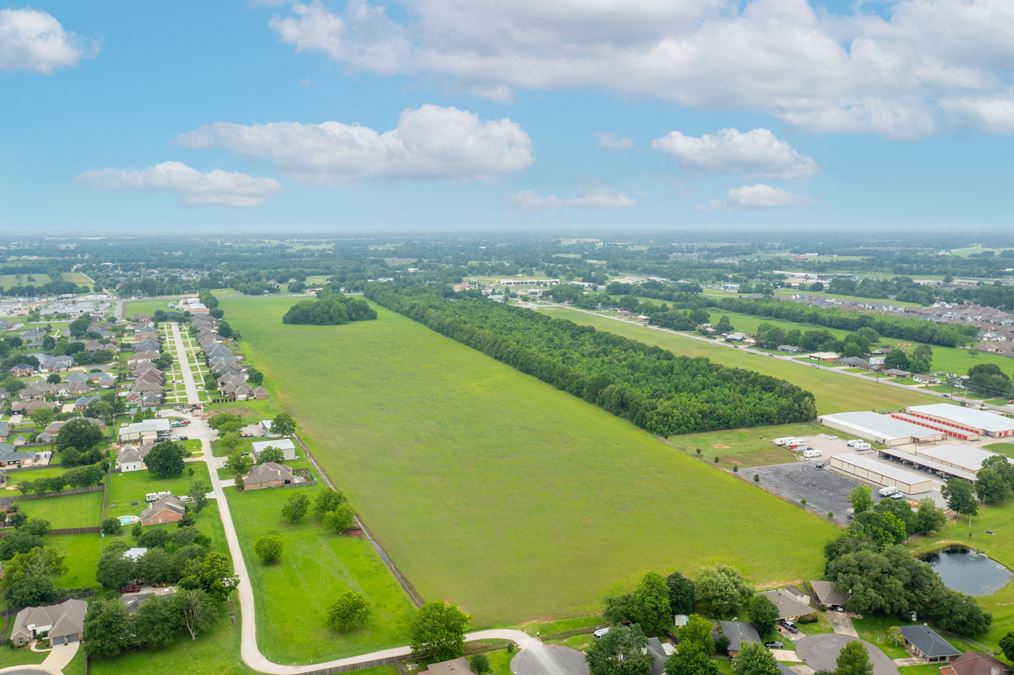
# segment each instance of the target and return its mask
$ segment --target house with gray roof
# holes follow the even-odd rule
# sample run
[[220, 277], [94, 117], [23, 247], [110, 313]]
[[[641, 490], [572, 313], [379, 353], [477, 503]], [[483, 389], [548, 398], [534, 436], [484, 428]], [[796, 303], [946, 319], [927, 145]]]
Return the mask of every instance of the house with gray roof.
[[760, 593], [760, 595], [771, 601], [778, 609], [779, 619], [788, 620], [794, 620], [802, 616], [806, 616], [815, 612], [814, 608], [801, 601], [794, 595], [783, 589], [777, 589]]
[[928, 626], [924, 624], [918, 624], [900, 627], [906, 648], [912, 655], [929, 663], [947, 663], [961, 656], [961, 652]]
[[810, 587], [816, 599], [819, 606], [825, 609], [844, 608], [848, 600], [848, 595], [837, 588], [834, 582], [821, 580], [815, 580], [809, 582]]
[[729, 656], [733, 658], [737, 656], [743, 643], [750, 642], [756, 642], [760, 643], [761, 639], [753, 625], [747, 622], [735, 621], [719, 621], [719, 631], [729, 640], [728, 651]]
[[45, 641], [50, 646], [72, 643], [83, 639], [83, 625], [88, 603], [81, 600], [70, 599], [59, 604], [37, 607], [27, 607], [18, 612], [15, 618], [10, 640], [17, 646], [23, 646], [35, 640]]
[[273, 462], [266, 462], [255, 465], [243, 479], [243, 486], [245, 490], [251, 490], [280, 487], [298, 482], [297, 478], [289, 467]]

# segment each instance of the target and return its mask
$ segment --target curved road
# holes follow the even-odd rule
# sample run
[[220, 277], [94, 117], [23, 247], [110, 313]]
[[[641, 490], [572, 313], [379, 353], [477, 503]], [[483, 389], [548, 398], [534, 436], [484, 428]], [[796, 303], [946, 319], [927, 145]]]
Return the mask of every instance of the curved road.
[[[212, 491], [217, 502], [235, 572], [241, 580], [237, 590], [241, 611], [241, 658], [245, 664], [256, 671], [273, 675], [292, 675], [326, 669], [372, 664], [411, 654], [411, 647], [402, 646], [330, 661], [303, 665], [287, 665], [274, 663], [262, 654], [258, 646], [256, 636], [255, 600], [245, 562], [223, 488], [233, 483], [219, 479], [217, 470], [226, 460], [212, 455], [211, 442], [215, 433], [203, 418], [190, 416], [192, 422], [187, 435], [201, 441], [203, 457], [209, 469]], [[519, 630], [505, 629], [491, 629], [465, 634], [465, 640], [501, 639], [513, 641], [521, 650], [541, 644], [540, 640]], [[186, 389], [189, 404], [199, 404], [200, 402], [178, 324], [172, 323], [171, 329]]]

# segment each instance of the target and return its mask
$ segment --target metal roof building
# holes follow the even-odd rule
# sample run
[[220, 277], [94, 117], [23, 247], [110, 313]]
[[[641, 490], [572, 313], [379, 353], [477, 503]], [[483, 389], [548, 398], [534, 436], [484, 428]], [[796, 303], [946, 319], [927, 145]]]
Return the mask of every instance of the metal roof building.
[[864, 455], [853, 453], [846, 453], [833, 456], [829, 459], [831, 468], [839, 472], [883, 487], [894, 486], [903, 493], [909, 495], [931, 491], [933, 487], [933, 480], [929, 477], [900, 467], [892, 463], [881, 461], [870, 455]]
[[936, 422], [956, 429], [994, 437], [1007, 437], [1014, 436], [1014, 419], [995, 413], [952, 404], [933, 404], [908, 407], [907, 412], [911, 415]]
[[819, 421], [826, 426], [888, 446], [942, 440], [946, 437], [942, 432], [869, 411], [839, 413], [820, 416]]

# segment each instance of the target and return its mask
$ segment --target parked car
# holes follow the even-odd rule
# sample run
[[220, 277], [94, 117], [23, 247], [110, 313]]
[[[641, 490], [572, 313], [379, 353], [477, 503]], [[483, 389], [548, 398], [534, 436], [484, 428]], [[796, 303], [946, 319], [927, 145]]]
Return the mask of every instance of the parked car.
[[822, 454], [819, 450], [812, 448], [808, 448], [802, 452], [802, 456], [805, 458], [816, 458], [822, 456]]
[[797, 626], [791, 621], [786, 619], [781, 619], [783, 620], [779, 620], [779, 625], [789, 632], [793, 634], [798, 634], [799, 630]]
[[815, 469], [821, 470], [825, 469], [827, 465], [827, 462], [822, 461], [814, 465]]
[[784, 646], [783, 642], [779, 641], [770, 641], [765, 643], [765, 647], [772, 649], [780, 649]]
[[890, 497], [899, 492], [898, 488], [895, 486], [887, 486], [879, 489], [878, 494], [882, 497]]

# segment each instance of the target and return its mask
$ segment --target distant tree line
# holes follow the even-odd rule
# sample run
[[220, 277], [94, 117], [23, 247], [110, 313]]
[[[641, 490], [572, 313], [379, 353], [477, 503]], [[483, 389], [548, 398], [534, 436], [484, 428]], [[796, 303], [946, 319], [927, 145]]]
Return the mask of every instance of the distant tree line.
[[360, 298], [352, 298], [340, 293], [328, 292], [323, 292], [314, 300], [302, 300], [293, 305], [283, 317], [283, 323], [288, 324], [321, 325], [337, 325], [344, 324], [354, 321], [377, 319], [376, 311], [364, 300]]
[[632, 422], [654, 434], [669, 435], [729, 428], [805, 421], [815, 417], [814, 395], [785, 381], [753, 372], [721, 366], [703, 358], [688, 358], [629, 339], [523, 309], [480, 299], [447, 300], [426, 287], [397, 288], [379, 284], [368, 287], [366, 294], [371, 300], [416, 320], [438, 332], [459, 341]]

